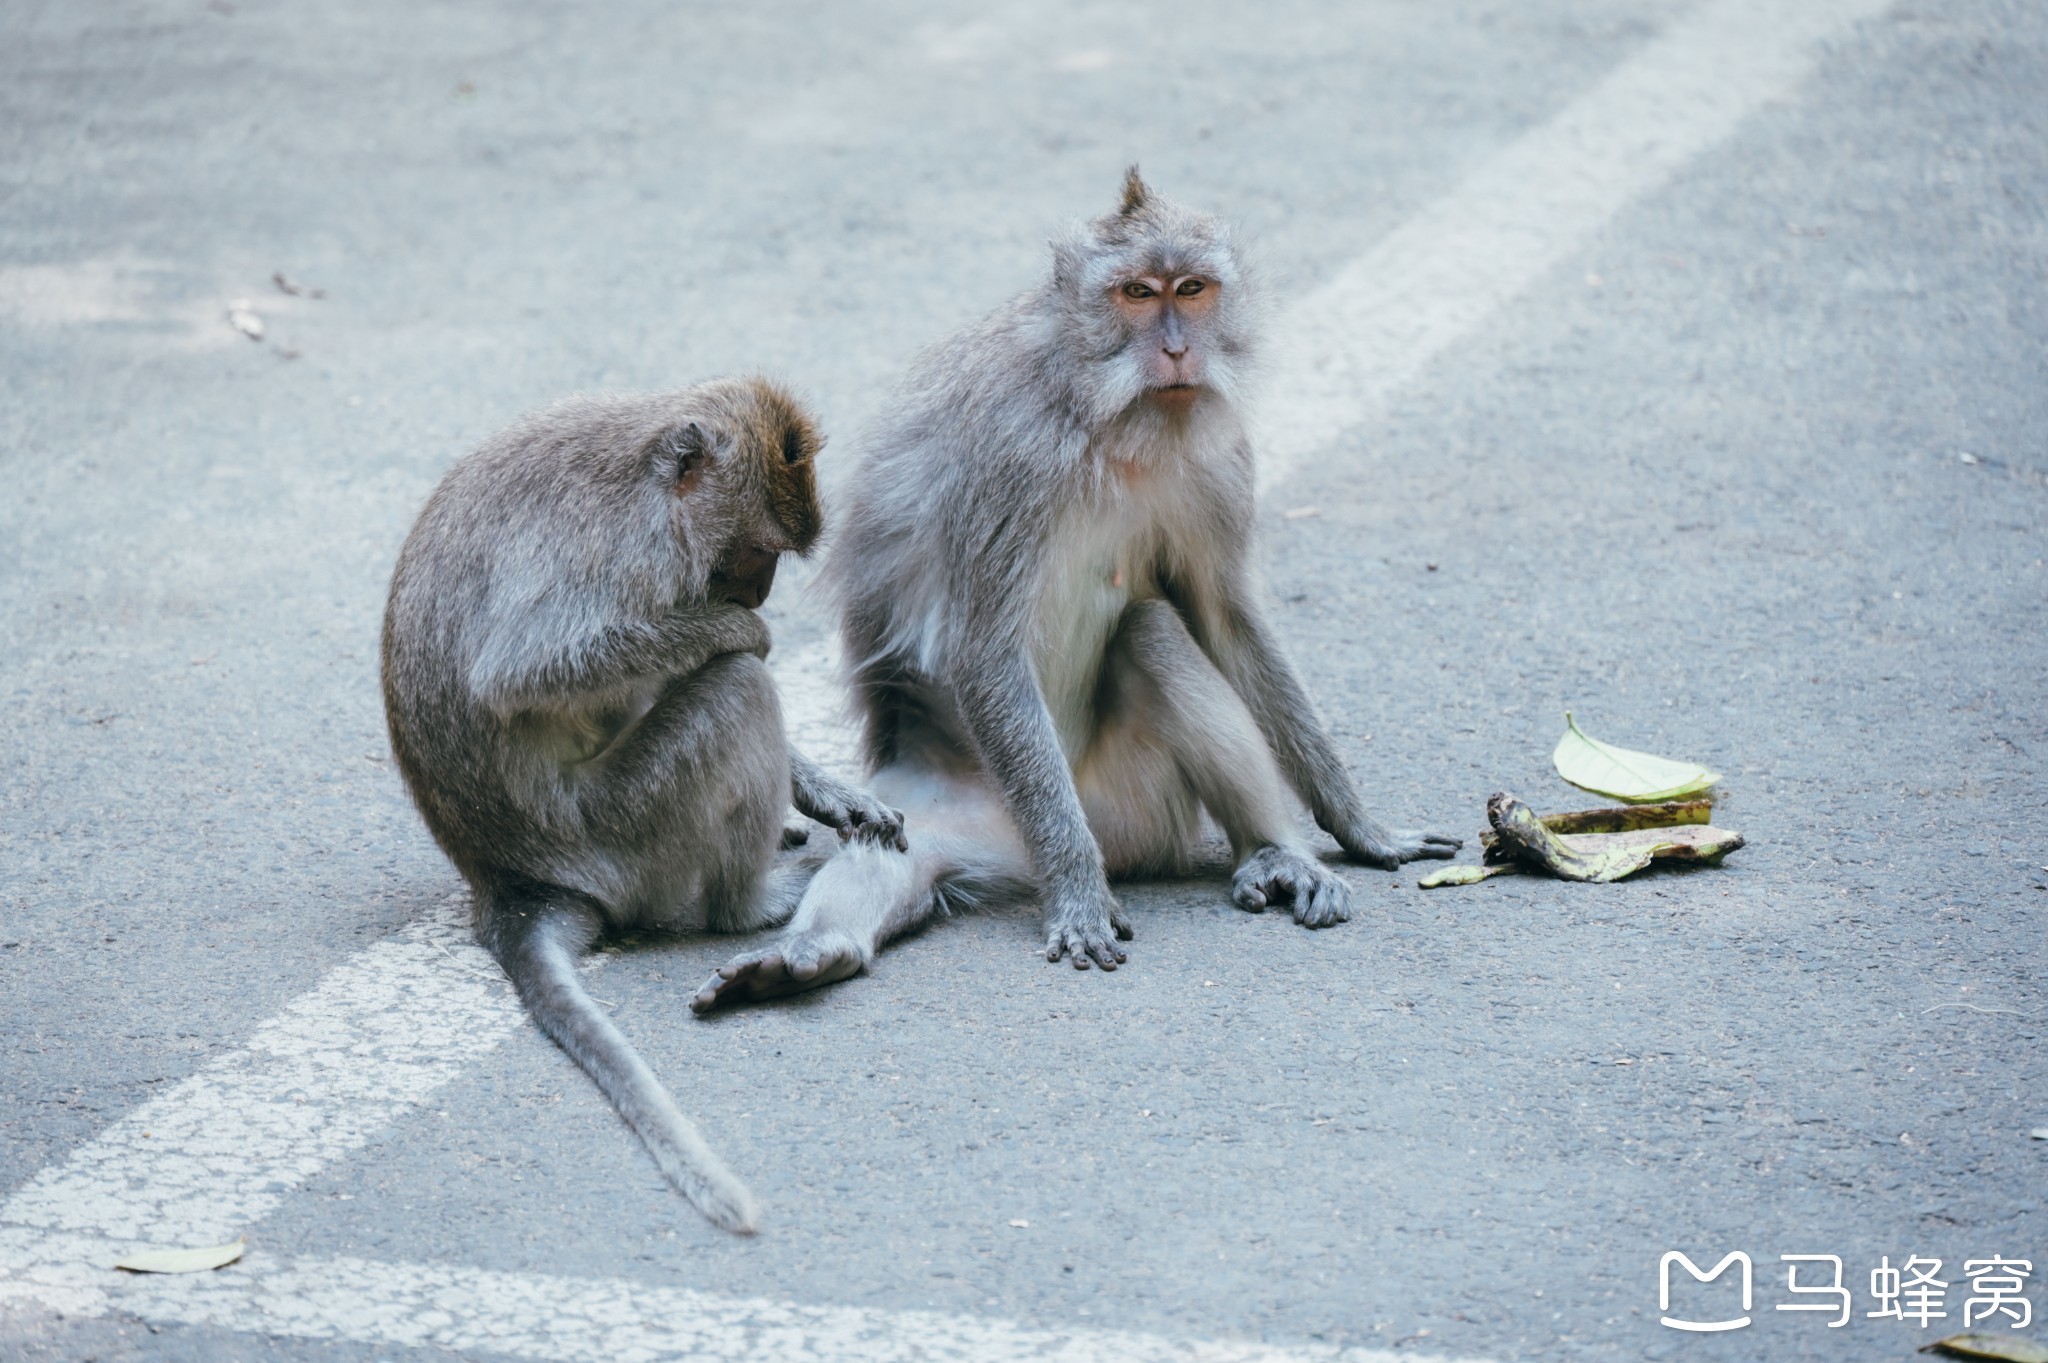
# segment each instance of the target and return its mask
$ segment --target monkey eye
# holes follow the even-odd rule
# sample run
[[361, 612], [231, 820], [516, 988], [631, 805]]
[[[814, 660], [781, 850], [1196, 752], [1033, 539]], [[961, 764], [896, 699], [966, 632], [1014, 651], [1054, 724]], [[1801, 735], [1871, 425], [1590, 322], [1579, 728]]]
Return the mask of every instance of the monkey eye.
[[1143, 300], [1155, 296], [1155, 290], [1148, 285], [1141, 281], [1132, 281], [1125, 284], [1122, 289], [1123, 294], [1128, 298], [1135, 300]]
[[1193, 297], [1204, 291], [1206, 284], [1204, 280], [1193, 278], [1181, 280], [1175, 290], [1178, 296], [1185, 297]]

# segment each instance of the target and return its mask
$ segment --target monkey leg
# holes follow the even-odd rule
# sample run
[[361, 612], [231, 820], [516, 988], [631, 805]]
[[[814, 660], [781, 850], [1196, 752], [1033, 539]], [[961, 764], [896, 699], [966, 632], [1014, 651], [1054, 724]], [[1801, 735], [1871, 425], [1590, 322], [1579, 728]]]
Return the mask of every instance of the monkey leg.
[[788, 995], [843, 980], [863, 971], [886, 942], [953, 908], [1027, 897], [1036, 892], [1028, 857], [998, 797], [975, 779], [935, 775], [915, 767], [883, 768], [871, 781], [876, 797], [903, 811], [907, 853], [874, 839], [854, 838], [816, 871], [784, 933], [769, 946], [744, 952], [719, 969], [691, 1001], [692, 1010], [702, 1014], [721, 1006]]
[[[1177, 839], [1182, 859], [1191, 834], [1174, 792], [1197, 798], [1224, 829], [1239, 863], [1233, 878], [1233, 901], [1246, 911], [1261, 912], [1270, 903], [1290, 902], [1297, 922], [1319, 928], [1349, 919], [1349, 885], [1311, 853], [1298, 837], [1281, 770], [1247, 706], [1192, 637], [1179, 613], [1166, 601], [1148, 600], [1127, 607], [1106, 655], [1101, 740], [1109, 742], [1099, 756], [1092, 745], [1079, 774], [1082, 797], [1111, 867], [1148, 864], [1147, 849], [1133, 843], [1136, 835]], [[1149, 864], [1172, 864], [1173, 847], [1151, 847]], [[1150, 826], [1131, 815], [1150, 798]], [[1178, 780], [1162, 780], [1161, 757], [1170, 761]]]
[[761, 660], [750, 652], [721, 655], [692, 674], [671, 680], [648, 713], [610, 750], [579, 773], [581, 811], [598, 852], [593, 873], [613, 883], [601, 898], [619, 915], [614, 927], [636, 922], [657, 926], [746, 932], [787, 915], [791, 895], [771, 893], [766, 879], [778, 845], [791, 779], [773, 682]]

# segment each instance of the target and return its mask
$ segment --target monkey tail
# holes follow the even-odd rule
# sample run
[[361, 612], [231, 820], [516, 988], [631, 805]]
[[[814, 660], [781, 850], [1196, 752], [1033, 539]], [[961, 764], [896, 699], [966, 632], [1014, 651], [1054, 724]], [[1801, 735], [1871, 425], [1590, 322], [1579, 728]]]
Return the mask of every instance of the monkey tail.
[[669, 1181], [713, 1223], [734, 1233], [751, 1234], [758, 1228], [759, 1208], [752, 1194], [710, 1147], [629, 1042], [582, 988], [575, 961], [596, 939], [600, 920], [597, 910], [575, 894], [535, 886], [529, 891], [491, 896], [484, 919], [484, 943], [498, 959], [535, 1022], [591, 1077], [627, 1124], [638, 1134]]
[[958, 854], [959, 848], [941, 865], [932, 879], [930, 893], [933, 912], [945, 916], [1014, 907], [1035, 901], [1042, 893], [1038, 882], [1022, 868], [997, 857], [978, 857]]

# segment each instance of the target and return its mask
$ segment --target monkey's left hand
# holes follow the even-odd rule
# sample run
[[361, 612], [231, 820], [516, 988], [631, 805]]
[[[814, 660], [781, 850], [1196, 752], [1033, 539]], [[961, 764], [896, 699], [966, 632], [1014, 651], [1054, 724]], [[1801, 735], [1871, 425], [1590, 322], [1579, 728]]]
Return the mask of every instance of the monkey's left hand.
[[1438, 833], [1419, 830], [1385, 830], [1368, 820], [1360, 820], [1350, 828], [1330, 830], [1347, 855], [1354, 860], [1389, 871], [1397, 869], [1401, 864], [1418, 859], [1449, 859], [1464, 845], [1462, 839]]

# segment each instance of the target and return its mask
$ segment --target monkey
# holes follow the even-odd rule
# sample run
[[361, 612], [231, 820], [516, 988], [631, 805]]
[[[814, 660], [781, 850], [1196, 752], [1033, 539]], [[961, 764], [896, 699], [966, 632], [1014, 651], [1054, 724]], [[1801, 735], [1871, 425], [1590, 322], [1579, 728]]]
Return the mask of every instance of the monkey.
[[1132, 934], [1108, 879], [1187, 872], [1205, 809], [1232, 844], [1234, 904], [1253, 913], [1285, 902], [1302, 926], [1324, 928], [1348, 919], [1350, 887], [1302, 841], [1289, 790], [1352, 860], [1383, 869], [1454, 854], [1461, 840], [1435, 832], [1386, 830], [1366, 812], [1339, 755], [1262, 615], [1247, 566], [1254, 505], [1253, 451], [1244, 416], [1261, 303], [1251, 270], [1223, 223], [1156, 195], [1132, 167], [1115, 211], [1054, 237], [1050, 275], [1004, 307], [923, 354], [883, 412], [851, 472], [851, 500], [826, 563], [860, 715], [870, 789], [909, 820], [909, 859], [852, 847], [817, 872], [780, 940], [723, 965], [691, 1001], [698, 1012], [842, 980], [864, 969], [884, 941], [946, 910], [1033, 895], [1043, 904], [1046, 959], [1114, 971]]
[[824, 771], [786, 743], [776, 691], [764, 663], [771, 641], [760, 615], [782, 553], [807, 554], [822, 529], [814, 462], [822, 442], [810, 415], [785, 391], [764, 379], [717, 380], [659, 396], [576, 397], [524, 418], [455, 463], [430, 498], [397, 558], [382, 633], [382, 684], [392, 747], [405, 783], [433, 837], [473, 889], [477, 940], [499, 961], [534, 1020], [597, 1084], [673, 1184], [716, 1225], [745, 1234], [758, 1226], [758, 1205], [579, 981], [574, 961], [605, 935], [634, 930], [746, 932], [786, 919], [815, 860], [772, 868], [788, 808], [900, 856], [902, 816]]

